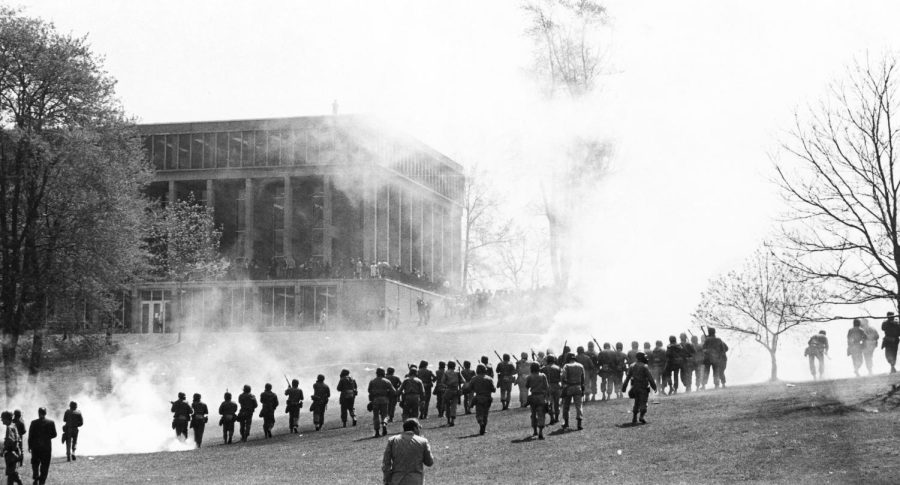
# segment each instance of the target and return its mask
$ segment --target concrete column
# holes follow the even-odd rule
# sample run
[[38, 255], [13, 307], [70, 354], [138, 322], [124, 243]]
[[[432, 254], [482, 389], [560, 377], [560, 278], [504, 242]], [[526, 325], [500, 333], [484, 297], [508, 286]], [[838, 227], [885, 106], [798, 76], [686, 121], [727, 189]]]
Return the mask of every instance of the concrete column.
[[245, 198], [244, 202], [245, 220], [245, 239], [244, 256], [248, 262], [252, 262], [254, 254], [253, 251], [253, 243], [255, 238], [254, 221], [254, 188], [253, 179], [247, 178], [245, 181]]
[[209, 209], [215, 210], [215, 199], [214, 184], [212, 179], [208, 179], [206, 182], [206, 204]]
[[[363, 214], [363, 251], [362, 255], [353, 255], [357, 257], [361, 256], [365, 261], [371, 261], [376, 259], [377, 249], [377, 221], [378, 199], [377, 189], [373, 187], [369, 188], [364, 188], [364, 196], [360, 204], [360, 209]], [[368, 272], [368, 267], [363, 269]]]
[[176, 189], [174, 180], [170, 180], [168, 183], [167, 201], [170, 205], [175, 203], [177, 199]]
[[292, 257], [293, 214], [293, 199], [291, 177], [286, 175], [283, 182], [284, 196], [283, 219], [283, 239], [284, 257], [287, 259]]
[[333, 201], [332, 180], [332, 176], [324, 176], [323, 179], [323, 220], [323, 256], [326, 262], [330, 264], [335, 264], [332, 260], [332, 241], [334, 230], [332, 223], [333, 217]]

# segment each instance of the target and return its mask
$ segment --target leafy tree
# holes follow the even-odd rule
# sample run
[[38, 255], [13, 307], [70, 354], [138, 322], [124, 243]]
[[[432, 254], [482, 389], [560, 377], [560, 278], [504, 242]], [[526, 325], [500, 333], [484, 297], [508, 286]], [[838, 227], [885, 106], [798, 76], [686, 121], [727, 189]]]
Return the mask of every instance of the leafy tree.
[[53, 25], [0, 6], [0, 334], [7, 396], [15, 395], [17, 383], [16, 346], [23, 331], [35, 328], [31, 372], [38, 373], [48, 302], [67, 297], [87, 298], [98, 307], [110, 306], [112, 291], [129, 281], [142, 266], [144, 254], [141, 241], [146, 203], [139, 192], [151, 176], [137, 137], [113, 96], [114, 83], [84, 39], [58, 33]]
[[771, 361], [771, 382], [779, 379], [776, 354], [780, 340], [785, 333], [797, 327], [822, 320], [820, 311], [826, 300], [825, 292], [804, 278], [802, 274], [785, 262], [785, 255], [778, 255], [766, 243], [746, 261], [742, 269], [729, 272], [712, 281], [701, 297], [701, 301], [692, 316], [696, 323], [721, 329], [752, 337], [769, 352]]

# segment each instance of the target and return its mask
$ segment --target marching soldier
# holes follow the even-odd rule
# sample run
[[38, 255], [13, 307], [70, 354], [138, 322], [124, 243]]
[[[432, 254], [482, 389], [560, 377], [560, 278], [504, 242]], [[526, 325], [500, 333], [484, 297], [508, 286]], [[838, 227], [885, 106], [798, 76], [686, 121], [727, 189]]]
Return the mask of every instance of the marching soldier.
[[[463, 379], [463, 384], [468, 383], [471, 379], [475, 377], [476, 373], [471, 367], [471, 362], [467, 360], [463, 362], [463, 368], [460, 372]], [[473, 405], [473, 400], [474, 394], [470, 391], [463, 394], [463, 401], [464, 411], [466, 415], [471, 414], [471, 409]]]
[[438, 413], [438, 417], [440, 418], [444, 417], [444, 401], [443, 397], [445, 389], [443, 382], [443, 376], [446, 371], [446, 363], [443, 361], [439, 361], [437, 370], [435, 373], [435, 378], [433, 392], [436, 403], [436, 409]]
[[264, 392], [260, 396], [261, 410], [259, 417], [263, 418], [263, 429], [266, 438], [271, 438], [272, 434], [271, 431], [275, 423], [275, 416], [274, 414], [279, 404], [277, 396], [272, 390], [272, 386], [270, 383], [266, 383]]
[[369, 382], [368, 389], [368, 396], [371, 410], [373, 414], [373, 424], [375, 432], [375, 437], [382, 435], [387, 436], [387, 430], [388, 409], [390, 401], [390, 396], [394, 394], [395, 390], [393, 384], [385, 376], [385, 370], [380, 367], [376, 369], [376, 377]]
[[706, 357], [706, 355], [696, 335], [691, 335], [691, 344], [694, 350], [692, 367], [694, 373], [693, 377], [694, 379], [695, 389], [699, 391], [702, 388], [704, 379], [704, 364]]
[[325, 376], [320, 374], [313, 385], [313, 390], [312, 403], [309, 411], [313, 413], [313, 420], [316, 432], [320, 430], [324, 423], [324, 415], [330, 395], [330, 388], [325, 382]]
[[669, 337], [669, 345], [666, 351], [665, 383], [670, 387], [669, 395], [677, 394], [678, 389], [678, 383], [681, 377], [682, 367], [684, 360], [684, 349], [677, 341], [676, 337], [673, 335]]
[[340, 373], [340, 378], [335, 390], [339, 393], [340, 415], [343, 427], [347, 426], [348, 413], [352, 421], [352, 426], [356, 426], [357, 422], [355, 414], [355, 398], [358, 393], [357, 383], [350, 375], [349, 369], [343, 369]]
[[302, 408], [302, 402], [304, 398], [302, 390], [299, 387], [299, 379], [293, 379], [289, 388], [283, 393], [287, 396], [285, 413], [289, 414], [289, 432], [299, 434], [298, 426], [300, 409]]
[[827, 354], [829, 346], [825, 331], [821, 330], [818, 334], [814, 335], [809, 339], [807, 348], [805, 350], [804, 355], [808, 357], [810, 371], [814, 380], [817, 379], [815, 360], [819, 360], [818, 373], [818, 378], [821, 379], [824, 374], [824, 356]]
[[428, 362], [423, 360], [420, 363], [417, 375], [418, 378], [424, 386], [424, 393], [421, 397], [419, 419], [427, 419], [428, 411], [432, 394], [432, 391], [436, 376], [428, 367]]
[[[482, 356], [480, 359], [481, 364], [485, 367], [486, 371], [485, 375], [493, 379], [495, 376], [493, 368], [489, 363], [489, 360], [487, 356]], [[477, 372], [477, 366], [476, 368], [476, 374]]]
[[547, 377], [549, 389], [548, 398], [548, 410], [550, 414], [550, 425], [558, 423], [559, 419], [561, 392], [561, 371], [560, 367], [556, 365], [556, 358], [552, 355], [547, 355], [547, 364], [540, 370]]
[[636, 424], [639, 420], [641, 424], [646, 424], [645, 417], [650, 389], [657, 392], [657, 386], [653, 377], [647, 365], [648, 360], [646, 354], [639, 352], [636, 356], [636, 362], [629, 370], [626, 378], [621, 388], [621, 392], [626, 392], [629, 381], [632, 385], [629, 397], [634, 397], [633, 415], [632, 424]]
[[487, 376], [487, 367], [483, 364], [479, 364], [476, 368], [476, 376], [466, 383], [465, 390], [474, 394], [473, 402], [475, 407], [476, 420], [480, 428], [479, 433], [484, 436], [488, 421], [488, 417], [492, 401], [492, 395], [496, 390], [493, 380]]
[[496, 367], [496, 373], [498, 380], [502, 410], [507, 410], [510, 402], [512, 384], [515, 379], [516, 368], [510, 361], [510, 354], [503, 354], [503, 359]]
[[232, 442], [234, 430], [234, 424], [237, 418], [238, 406], [232, 399], [232, 395], [229, 391], [224, 394], [224, 401], [221, 403], [218, 411], [221, 416], [219, 423], [223, 430], [223, 439], [225, 444], [231, 444]]
[[861, 319], [853, 319], [853, 327], [848, 331], [847, 338], [848, 346], [846, 355], [851, 356], [855, 375], [859, 377], [859, 370], [863, 362], [863, 356], [866, 339], [866, 335], [864, 331], [861, 327]]
[[193, 414], [191, 419], [190, 426], [194, 431], [194, 439], [197, 446], [199, 449], [201, 446], [206, 424], [208, 420], [208, 415], [209, 413], [207, 405], [201, 401], [201, 395], [198, 393], [194, 393], [191, 406]]
[[603, 346], [603, 350], [598, 355], [597, 360], [598, 372], [601, 381], [600, 388], [602, 395], [601, 401], [606, 401], [610, 399], [614, 389], [614, 375], [616, 371], [616, 354], [607, 341]]
[[394, 420], [400, 389], [402, 382], [400, 378], [395, 375], [395, 369], [389, 366], [386, 370], [386, 377], [392, 384], [394, 388], [394, 393], [392, 393], [389, 399], [388, 422], [393, 422]]
[[540, 365], [536, 362], [531, 362], [531, 372], [526, 381], [526, 387], [530, 393], [528, 401], [531, 407], [531, 423], [533, 430], [533, 436], [538, 436], [538, 440], [544, 440], [543, 429], [546, 421], [547, 401], [550, 389], [547, 376], [540, 372]]
[[81, 413], [77, 408], [77, 402], [71, 401], [69, 405], [69, 409], [65, 411], [63, 420], [64, 424], [63, 429], [63, 440], [66, 445], [66, 451], [67, 461], [72, 460], [76, 460], [75, 452], [77, 446], [79, 430], [83, 423], [83, 417]]
[[622, 386], [624, 375], [627, 368], [627, 355], [623, 352], [624, 347], [622, 342], [617, 342], [615, 348], [615, 356], [613, 366], [613, 386], [618, 398], [623, 398], [623, 393], [619, 390]]
[[185, 393], [179, 391], [177, 400], [172, 402], [171, 407], [171, 411], [173, 414], [172, 428], [176, 431], [176, 437], [181, 441], [187, 440], [189, 422], [192, 414], [191, 406], [185, 401], [186, 397]]
[[447, 369], [442, 376], [442, 382], [444, 389], [444, 408], [446, 415], [448, 427], [455, 427], [455, 420], [457, 413], [457, 407], [460, 397], [460, 388], [462, 384], [462, 377], [456, 370], [456, 362], [450, 361], [447, 365]]
[[253, 414], [258, 405], [257, 399], [251, 392], [251, 388], [248, 384], [243, 386], [243, 391], [238, 398], [238, 404], [241, 406], [238, 414], [238, 420], [240, 424], [240, 434], [242, 442], [246, 442], [249, 436], [252, 423]]
[[[600, 371], [600, 367], [599, 362], [602, 358], [602, 354], [595, 353], [596, 357], [592, 356], [585, 352], [584, 347], [579, 346], [577, 349], [576, 360], [585, 370], [586, 385], [584, 398], [585, 402], [589, 400], [594, 401], [597, 390], [597, 378]], [[603, 390], [601, 385], [601, 392]]]
[[570, 352], [567, 356], [567, 362], [561, 372], [561, 380], [564, 386], [562, 394], [563, 402], [563, 412], [564, 420], [563, 429], [569, 429], [569, 409], [573, 402], [576, 410], [577, 426], [579, 430], [583, 429], [582, 425], [583, 415], [583, 398], [585, 387], [585, 372], [583, 366], [575, 360], [575, 355]]
[[666, 351], [661, 340], [657, 340], [655, 343], [655, 347], [648, 356], [649, 369], [657, 385], [658, 392], [664, 393], [665, 389], [665, 380], [664, 371], [666, 367], [666, 363], [667, 359], [666, 355]]
[[418, 373], [416, 366], [410, 366], [406, 379], [402, 383], [400, 389], [400, 399], [402, 414], [402, 418], [405, 420], [419, 416], [421, 412], [421, 400], [425, 393], [424, 383], [417, 377]]
[[[724, 372], [727, 365], [727, 356], [728, 346], [720, 339], [716, 335], [716, 330], [713, 328], [709, 328], [707, 337], [703, 346], [704, 350], [712, 368], [714, 382], [715, 388], [719, 388], [720, 383], [724, 389], [726, 382]], [[703, 371], [708, 374], [707, 370]]]
[[529, 361], [527, 352], [521, 352], [521, 358], [516, 362], [517, 384], [519, 393], [520, 407], [524, 408], [524, 407], [528, 406], [528, 388], [527, 390], [526, 382], [530, 374], [531, 362]]
[[882, 340], [882, 347], [885, 351], [885, 357], [891, 368], [890, 373], [896, 373], [896, 364], [898, 348], [898, 344], [900, 344], [900, 325], [894, 315], [894, 312], [888, 312], [887, 317], [882, 324], [882, 330], [884, 333], [884, 337]]
[[626, 365], [630, 368], [636, 361], [636, 356], [639, 351], [640, 353], [639, 346], [639, 342], [634, 340], [631, 344], [631, 348], [628, 352], [626, 356]]
[[695, 347], [687, 340], [687, 336], [684, 332], [679, 335], [680, 343], [683, 351], [682, 358], [681, 381], [685, 388], [685, 392], [687, 393], [691, 392], [692, 384], [692, 376], [694, 372], [694, 359], [696, 351]]

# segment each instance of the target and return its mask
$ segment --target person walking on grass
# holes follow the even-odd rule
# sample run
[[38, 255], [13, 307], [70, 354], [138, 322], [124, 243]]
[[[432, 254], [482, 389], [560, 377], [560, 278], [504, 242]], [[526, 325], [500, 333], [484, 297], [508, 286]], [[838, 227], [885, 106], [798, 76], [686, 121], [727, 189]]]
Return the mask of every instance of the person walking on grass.
[[562, 397], [563, 399], [563, 416], [564, 420], [563, 429], [569, 429], [569, 414], [570, 406], [574, 403], [576, 413], [577, 425], [577, 430], [582, 430], [583, 414], [583, 398], [585, 391], [585, 371], [583, 366], [576, 361], [574, 354], [568, 353], [566, 357], [567, 362], [561, 372], [561, 380], [563, 387]]
[[219, 423], [219, 424], [223, 429], [223, 438], [224, 444], [231, 444], [233, 439], [234, 429], [234, 425], [237, 418], [238, 406], [236, 402], [232, 401], [232, 395], [229, 391], [224, 394], [224, 401], [221, 403], [218, 411], [221, 417]]
[[299, 379], [293, 379], [289, 388], [283, 393], [287, 396], [285, 412], [289, 415], [289, 433], [299, 434], [298, 426], [300, 409], [302, 408], [302, 402], [304, 398], [302, 390], [299, 387]]
[[30, 424], [28, 432], [28, 449], [32, 456], [31, 460], [34, 483], [41, 485], [45, 484], [48, 474], [52, 453], [52, 441], [57, 435], [55, 423], [51, 420], [46, 418], [47, 410], [42, 407], [38, 409], [38, 419], [33, 420]]
[[853, 325], [847, 334], [847, 355], [851, 357], [855, 376], [859, 377], [859, 370], [862, 365], [866, 339], [867, 338], [865, 333], [861, 327], [861, 320], [857, 318], [853, 320]]
[[[824, 359], [828, 352], [829, 346], [825, 330], [821, 330], [818, 334], [814, 335], [809, 339], [807, 348], [805, 350], [804, 355], [808, 357], [809, 363], [809, 369], [814, 380], [823, 378], [824, 372]], [[818, 377], [817, 374], [816, 362], [818, 359]]]
[[390, 397], [395, 391], [393, 384], [385, 376], [385, 370], [380, 367], [376, 369], [376, 376], [369, 382], [368, 387], [369, 410], [373, 413], [373, 424], [376, 438], [382, 435], [387, 436], [387, 425]]
[[382, 470], [383, 474], [383, 484], [388, 485], [420, 485], [424, 483], [424, 466], [433, 467], [434, 460], [428, 440], [420, 435], [421, 434], [419, 422], [413, 417], [404, 421], [403, 426], [403, 433], [391, 437], [387, 442], [383, 456]]
[[528, 403], [531, 409], [531, 425], [533, 429], [533, 436], [537, 436], [539, 440], [544, 440], [543, 431], [545, 425], [547, 409], [547, 405], [550, 389], [549, 383], [546, 375], [540, 372], [540, 364], [537, 362], [532, 362], [530, 366], [530, 373], [526, 380], [526, 387], [529, 393], [528, 399]]
[[882, 347], [885, 351], [885, 357], [891, 368], [890, 371], [891, 374], [896, 373], [896, 364], [898, 348], [898, 344], [900, 344], [900, 325], [894, 315], [894, 312], [888, 312], [887, 317], [882, 324], [882, 330], [884, 334], [882, 341]]
[[272, 433], [271, 431], [275, 423], [275, 411], [279, 404], [277, 396], [272, 390], [272, 386], [270, 383], [266, 383], [264, 387], [264, 391], [260, 396], [261, 410], [259, 417], [263, 418], [263, 430], [266, 438], [272, 438]]
[[320, 430], [324, 423], [324, 415], [330, 395], [330, 388], [325, 382], [325, 375], [319, 374], [316, 381], [313, 385], [313, 390], [312, 403], [310, 406], [310, 410], [313, 414], [313, 421], [316, 431]]
[[240, 424], [240, 437], [242, 442], [246, 442], [249, 436], [252, 424], [253, 415], [255, 410], [258, 406], [258, 402], [256, 398], [251, 392], [251, 387], [248, 385], [244, 385], [242, 394], [239, 395], [238, 400], [240, 407], [238, 415], [238, 420]]
[[67, 461], [73, 461], [77, 459], [75, 453], [78, 441], [79, 429], [84, 423], [82, 414], [77, 408], [77, 402], [71, 401], [69, 405], [69, 409], [65, 411], [63, 419], [63, 440], [66, 445], [66, 451]]
[[628, 393], [628, 396], [634, 399], [634, 405], [632, 411], [633, 415], [632, 424], [642, 423], [646, 425], [645, 415], [647, 411], [647, 406], [650, 390], [657, 392], [657, 386], [654, 378], [648, 367], [648, 357], [642, 352], [636, 353], [636, 361], [634, 365], [629, 368], [620, 392], [626, 392], [629, 383], [631, 383], [631, 389]]
[[485, 435], [490, 408], [493, 400], [492, 395], [496, 390], [493, 380], [487, 374], [488, 368], [483, 364], [479, 364], [476, 368], [476, 376], [466, 383], [464, 387], [464, 392], [469, 392], [473, 394], [473, 402], [475, 409], [476, 421], [479, 425], [479, 435]]
[[188, 427], [192, 412], [191, 406], [185, 401], [186, 397], [185, 393], [179, 391], [178, 395], [178, 399], [171, 404], [171, 411], [173, 414], [172, 428], [176, 431], [176, 437], [181, 441], [185, 441], [188, 436]]
[[13, 422], [13, 415], [8, 411], [3, 411], [0, 415], [0, 421], [5, 427], [3, 447], [2, 451], [6, 469], [7, 485], [16, 484], [23, 485], [19, 475], [18, 470], [20, 454], [19, 449], [19, 435], [17, 428]]
[[201, 401], [201, 395], [198, 393], [194, 393], [191, 406], [193, 412], [190, 425], [194, 432], [194, 440], [198, 448], [201, 447], [206, 424], [208, 420], [208, 415], [209, 413], [207, 405]]
[[347, 427], [348, 414], [352, 422], [352, 426], [357, 426], [357, 421], [355, 411], [355, 399], [358, 394], [358, 387], [356, 381], [351, 377], [349, 369], [343, 369], [340, 373], [340, 378], [335, 390], [339, 393], [340, 415], [343, 427]]

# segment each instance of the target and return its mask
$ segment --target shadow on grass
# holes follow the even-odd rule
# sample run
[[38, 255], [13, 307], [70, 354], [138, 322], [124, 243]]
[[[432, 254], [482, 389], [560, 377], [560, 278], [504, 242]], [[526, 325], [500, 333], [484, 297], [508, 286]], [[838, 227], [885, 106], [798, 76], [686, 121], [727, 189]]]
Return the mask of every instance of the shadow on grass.
[[617, 425], [616, 426], [616, 427], [621, 428], [628, 428], [637, 427], [645, 425], [650, 423], [637, 423], [627, 422]]
[[549, 432], [548, 435], [551, 436], [556, 436], [579, 431], [577, 428], [560, 428], [555, 431]]
[[381, 435], [382, 436], [377, 436], [373, 434], [372, 435], [368, 435], [364, 437], [353, 440], [354, 442], [358, 442], [371, 440], [375, 440], [385, 438], [387, 438], [387, 436]]
[[477, 433], [469, 435], [457, 437], [457, 439], [465, 439], [474, 438], [482, 436], [478, 433]]
[[524, 438], [511, 440], [510, 442], [514, 444], [518, 444], [525, 443], [533, 441], [539, 441], [538, 436], [534, 435], [530, 435], [530, 436]]

